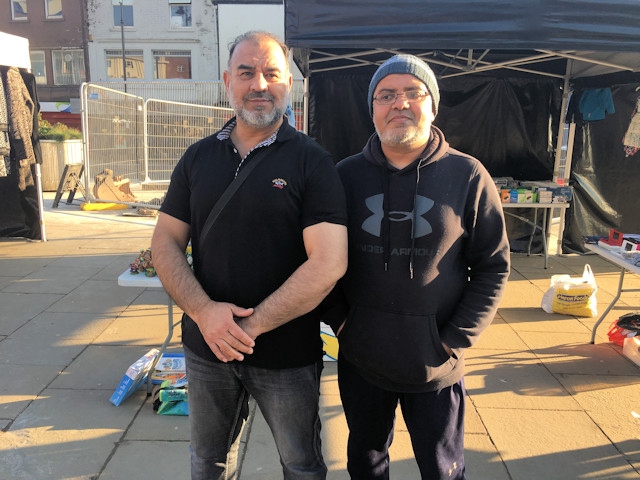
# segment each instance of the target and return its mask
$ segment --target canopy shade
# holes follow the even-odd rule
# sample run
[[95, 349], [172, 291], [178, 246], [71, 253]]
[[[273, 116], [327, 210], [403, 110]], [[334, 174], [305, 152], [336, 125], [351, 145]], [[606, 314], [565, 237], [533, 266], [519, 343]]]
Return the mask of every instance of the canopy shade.
[[[494, 176], [512, 176], [518, 179], [550, 179], [562, 175], [574, 185], [575, 193], [570, 209], [562, 247], [566, 251], [581, 251], [584, 235], [605, 235], [612, 226], [623, 232], [640, 232], [638, 210], [640, 162], [627, 154], [621, 140], [632, 116], [640, 107], [640, 0], [511, 0], [485, 1], [463, 0], [285, 0], [285, 39], [301, 72], [306, 77], [305, 130], [339, 160], [360, 150], [373, 130], [366, 98], [368, 83], [378, 65], [396, 53], [411, 53], [424, 59], [436, 73], [441, 93], [440, 109], [434, 124], [444, 131], [451, 145], [480, 159]], [[571, 91], [573, 100], [589, 89], [612, 90], [616, 112], [597, 122], [579, 122], [567, 127], [564, 115]], [[575, 128], [576, 148], [572, 148]], [[566, 167], [562, 164], [566, 147]]]
[[525, 73], [529, 70], [553, 76], [565, 76], [566, 59], [575, 58], [571, 77], [589, 76], [621, 70], [640, 71], [640, 4], [637, 0], [620, 1], [548, 0], [529, 1], [407, 0], [396, 1], [380, 0], [321, 1], [315, 0], [285, 0], [285, 35], [287, 44], [293, 49], [295, 60], [305, 77], [316, 71], [346, 68], [377, 63], [400, 51], [420, 55], [432, 65], [437, 64], [447, 69], [447, 74], [464, 74], [493, 70], [497, 62], [514, 72]]

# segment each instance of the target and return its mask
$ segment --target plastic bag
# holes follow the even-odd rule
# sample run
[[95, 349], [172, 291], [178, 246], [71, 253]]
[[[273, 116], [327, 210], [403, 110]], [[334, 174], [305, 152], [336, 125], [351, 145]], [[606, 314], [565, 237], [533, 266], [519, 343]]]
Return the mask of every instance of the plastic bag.
[[542, 309], [548, 313], [555, 313], [585, 317], [593, 317], [597, 315], [597, 304], [596, 295], [597, 287], [594, 275], [589, 264], [585, 264], [582, 277], [572, 277], [568, 275], [552, 275], [550, 286], [543, 296], [542, 301]]
[[640, 313], [629, 313], [622, 316], [612, 322], [609, 329], [608, 334], [609, 341], [622, 347], [625, 338], [630, 338], [636, 336], [640, 331]]
[[177, 386], [172, 384], [170, 380], [166, 380], [161, 385], [154, 388], [153, 395], [153, 409], [160, 415], [188, 415], [188, 389], [187, 385]]

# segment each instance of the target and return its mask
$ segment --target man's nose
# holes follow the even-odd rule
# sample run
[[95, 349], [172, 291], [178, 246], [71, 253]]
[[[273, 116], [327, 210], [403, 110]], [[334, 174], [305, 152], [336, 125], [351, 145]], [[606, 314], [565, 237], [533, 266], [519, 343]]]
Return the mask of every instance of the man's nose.
[[262, 73], [256, 73], [256, 74], [253, 79], [252, 85], [252, 89], [256, 91], [263, 91], [267, 89], [268, 81], [267, 83], [266, 79]]

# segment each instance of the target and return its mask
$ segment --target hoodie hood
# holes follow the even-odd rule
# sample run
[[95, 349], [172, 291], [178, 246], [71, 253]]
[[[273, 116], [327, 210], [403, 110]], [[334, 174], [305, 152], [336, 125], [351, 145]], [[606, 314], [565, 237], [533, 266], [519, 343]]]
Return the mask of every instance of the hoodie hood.
[[448, 151], [449, 145], [440, 129], [432, 125], [430, 138], [421, 155], [411, 164], [400, 170], [389, 164], [383, 152], [379, 136], [375, 133], [370, 137], [363, 150], [363, 154], [366, 160], [380, 167], [383, 172], [383, 209], [384, 213], [381, 232], [384, 244], [384, 269], [387, 270], [390, 258], [391, 244], [389, 209], [390, 193], [390, 175], [394, 174], [407, 175], [415, 174], [416, 177], [412, 210], [413, 218], [413, 227], [411, 233], [411, 246], [409, 266], [409, 275], [412, 280], [414, 276], [413, 264], [415, 248], [417, 213], [416, 204], [420, 179], [420, 172], [422, 168], [441, 159]]

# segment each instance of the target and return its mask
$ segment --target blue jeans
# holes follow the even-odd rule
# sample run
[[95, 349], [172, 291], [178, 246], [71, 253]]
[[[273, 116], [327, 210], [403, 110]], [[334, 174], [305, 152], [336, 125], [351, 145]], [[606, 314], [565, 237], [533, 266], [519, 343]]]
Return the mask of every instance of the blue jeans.
[[323, 367], [322, 360], [308, 366], [286, 369], [265, 369], [238, 363], [225, 364], [206, 361], [184, 347], [189, 393], [189, 412], [191, 435], [191, 480], [226, 480], [236, 478], [238, 453], [242, 428], [248, 416], [248, 401], [250, 395], [254, 397], [273, 435], [279, 454], [285, 480], [303, 479], [322, 480], [326, 478], [327, 470], [322, 454], [320, 432], [319, 401], [320, 377]]
[[388, 450], [393, 440], [396, 408], [399, 402], [409, 434], [422, 479], [437, 480], [465, 480], [464, 447], [464, 385], [463, 380], [451, 386], [435, 392], [413, 393], [394, 392], [379, 388], [362, 377], [350, 363], [339, 354], [338, 369], [338, 379], [341, 397], [349, 429], [347, 469], [352, 479], [363, 480], [390, 480], [390, 460]]

